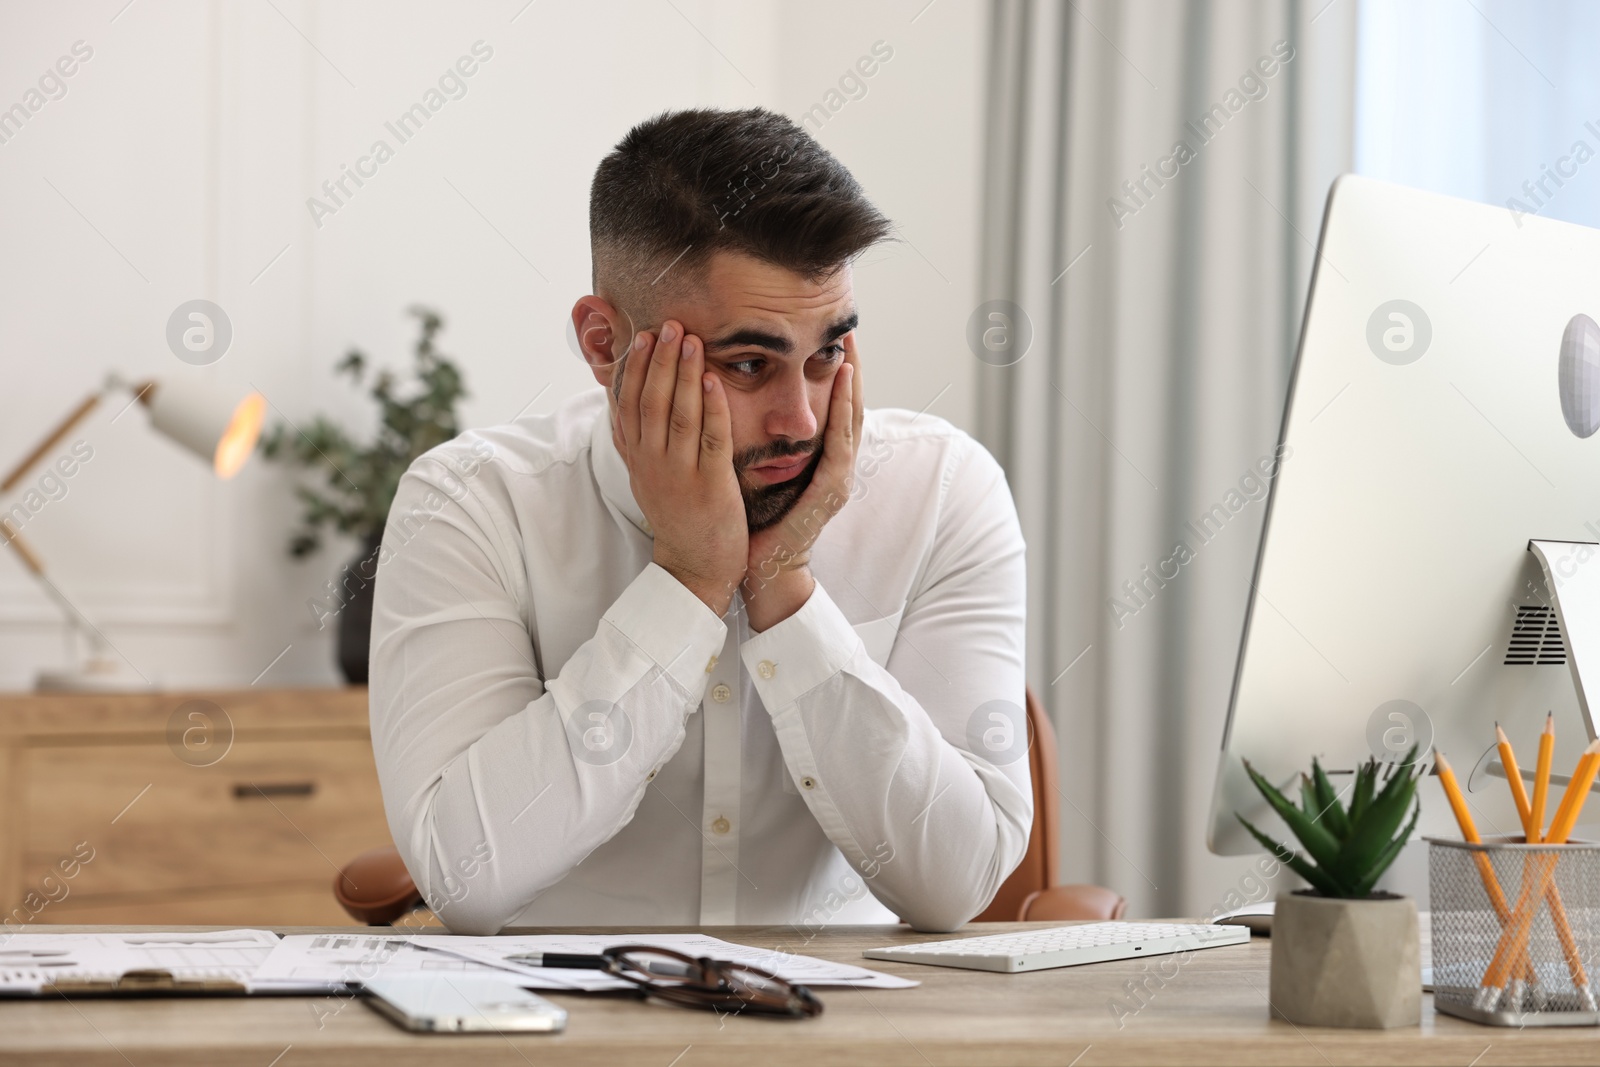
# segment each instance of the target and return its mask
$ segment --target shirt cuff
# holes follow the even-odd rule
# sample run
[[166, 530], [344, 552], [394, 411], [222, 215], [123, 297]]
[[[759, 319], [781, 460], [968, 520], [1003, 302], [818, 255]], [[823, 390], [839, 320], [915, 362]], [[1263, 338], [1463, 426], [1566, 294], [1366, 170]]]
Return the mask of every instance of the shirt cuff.
[[795, 614], [741, 643], [741, 658], [768, 713], [775, 714], [818, 685], [838, 674], [863, 647], [862, 639], [818, 582], [804, 605]]
[[677, 579], [652, 560], [602, 616], [674, 680], [698, 702], [710, 677], [711, 661], [724, 646], [728, 625]]

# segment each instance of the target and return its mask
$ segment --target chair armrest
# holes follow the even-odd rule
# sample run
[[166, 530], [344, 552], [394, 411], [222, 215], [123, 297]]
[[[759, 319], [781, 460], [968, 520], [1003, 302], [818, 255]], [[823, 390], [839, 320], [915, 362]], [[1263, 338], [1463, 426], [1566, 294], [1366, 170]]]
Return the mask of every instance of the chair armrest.
[[388, 925], [422, 903], [422, 897], [396, 849], [391, 845], [364, 852], [348, 863], [335, 878], [333, 888], [336, 899], [353, 918], [368, 925]]

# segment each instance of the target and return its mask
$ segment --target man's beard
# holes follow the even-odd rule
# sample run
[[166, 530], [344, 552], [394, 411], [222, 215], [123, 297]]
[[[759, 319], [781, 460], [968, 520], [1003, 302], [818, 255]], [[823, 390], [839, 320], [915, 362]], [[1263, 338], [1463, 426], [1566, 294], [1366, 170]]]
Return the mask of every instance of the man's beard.
[[[806, 443], [805, 449], [785, 448], [775, 449], [771, 446], [760, 446], [749, 449], [741, 456], [735, 458], [736, 477], [744, 504], [749, 532], [754, 533], [772, 526], [783, 519], [794, 506], [811, 482], [822, 454], [824, 433], [819, 433], [817, 437]], [[780, 457], [809, 453], [812, 457], [799, 474], [785, 482], [771, 485], [751, 483], [743, 473], [751, 464]], [[613, 379], [612, 394], [619, 405], [623, 367], [627, 356], [626, 352], [619, 360]]]
[[[749, 533], [755, 533], [774, 525], [787, 515], [810, 484], [822, 456], [823, 434], [799, 448], [764, 446], [750, 449], [737, 463], [741, 495], [743, 499]], [[777, 484], [752, 484], [744, 473], [751, 464], [786, 456], [804, 455], [809, 452], [810, 459], [796, 476]]]

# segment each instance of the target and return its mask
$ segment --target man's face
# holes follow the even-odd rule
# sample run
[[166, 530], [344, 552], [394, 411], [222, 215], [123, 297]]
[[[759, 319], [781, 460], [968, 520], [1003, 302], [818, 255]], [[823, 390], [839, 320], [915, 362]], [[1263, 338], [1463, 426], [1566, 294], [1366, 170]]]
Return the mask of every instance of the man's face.
[[[819, 283], [741, 253], [716, 253], [707, 266], [704, 283], [664, 301], [659, 320], [643, 327], [657, 333], [662, 320], [674, 319], [705, 344], [705, 367], [720, 378], [729, 403], [735, 466], [751, 532], [773, 525], [791, 509], [810, 483], [820, 459], [833, 380], [843, 361], [843, 338], [857, 323], [849, 265]], [[618, 363], [610, 382], [613, 403], [622, 368]], [[625, 348], [632, 337], [619, 337], [619, 346]]]

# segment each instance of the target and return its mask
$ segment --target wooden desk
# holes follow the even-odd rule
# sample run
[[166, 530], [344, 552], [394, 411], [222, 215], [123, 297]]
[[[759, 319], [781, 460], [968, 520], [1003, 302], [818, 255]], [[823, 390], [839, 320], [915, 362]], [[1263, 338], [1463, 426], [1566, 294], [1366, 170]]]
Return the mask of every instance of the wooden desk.
[[[1267, 1002], [1268, 942], [1197, 951], [1164, 987], [1153, 986], [1144, 1008], [1118, 1022], [1109, 1005], [1164, 958], [1010, 975], [861, 960], [863, 947], [928, 939], [899, 927], [826, 928], [803, 946], [788, 927], [721, 927], [706, 931], [734, 942], [789, 949], [914, 977], [924, 984], [910, 990], [820, 990], [827, 1010], [815, 1020], [797, 1021], [725, 1016], [611, 996], [547, 994], [570, 1010], [568, 1030], [556, 1036], [409, 1035], [360, 1004], [327, 997], [128, 1000], [90, 999], [0, 1002], [0, 1063], [167, 1064], [394, 1067], [461, 1060], [481, 1064], [612, 1064], [644, 1067], [878, 1065], [1034, 1064], [1085, 1067], [1109, 1064], [1428, 1064], [1471, 1065], [1600, 1063], [1600, 1033], [1593, 1028], [1508, 1029], [1481, 1027], [1435, 1013], [1425, 995], [1421, 1027], [1382, 1032], [1309, 1029], [1269, 1020]], [[969, 926], [970, 935], [1054, 924], [992, 923]], [[282, 927], [285, 933], [352, 929]]]

